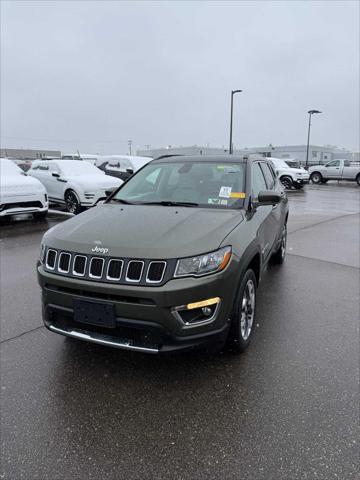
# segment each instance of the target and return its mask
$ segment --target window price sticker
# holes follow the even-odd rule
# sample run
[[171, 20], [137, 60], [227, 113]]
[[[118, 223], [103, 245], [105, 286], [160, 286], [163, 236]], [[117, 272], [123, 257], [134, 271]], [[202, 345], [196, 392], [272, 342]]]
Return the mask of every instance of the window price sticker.
[[219, 197], [224, 198], [230, 198], [232, 189], [232, 187], [224, 186], [223, 186], [220, 188]]

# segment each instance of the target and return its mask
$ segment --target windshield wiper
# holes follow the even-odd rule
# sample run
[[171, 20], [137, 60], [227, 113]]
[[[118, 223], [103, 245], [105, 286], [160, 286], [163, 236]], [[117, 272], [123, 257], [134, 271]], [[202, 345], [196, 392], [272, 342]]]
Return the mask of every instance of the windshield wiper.
[[134, 203], [128, 201], [123, 199], [115, 198], [111, 198], [110, 202], [115, 202], [125, 204], [134, 205]]
[[172, 206], [177, 206], [192, 207], [196, 207], [200, 204], [197, 203], [191, 202], [168, 201], [155, 201], [153, 202], [139, 202], [139, 204], [144, 205], [153, 205]]

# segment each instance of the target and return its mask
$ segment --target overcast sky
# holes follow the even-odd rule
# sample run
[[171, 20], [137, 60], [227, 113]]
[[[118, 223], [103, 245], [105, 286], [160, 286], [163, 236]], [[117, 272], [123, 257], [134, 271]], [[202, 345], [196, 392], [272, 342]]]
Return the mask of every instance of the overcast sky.
[[359, 3], [350, 1], [181, 2], [19, 1], [1, 1], [1, 147], [53, 148], [68, 152], [78, 150], [90, 153], [126, 153], [129, 138], [136, 148], [185, 145], [228, 146], [231, 89], [244, 89], [234, 100], [234, 143], [236, 147], [306, 143], [308, 109], [315, 108], [325, 112], [313, 118], [312, 144], [331, 144], [359, 150]]

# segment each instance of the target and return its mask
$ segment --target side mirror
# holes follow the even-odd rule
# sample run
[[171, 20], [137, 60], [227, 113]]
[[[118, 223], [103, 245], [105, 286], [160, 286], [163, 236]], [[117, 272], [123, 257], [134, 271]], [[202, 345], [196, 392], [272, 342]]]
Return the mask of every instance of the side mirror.
[[53, 171], [52, 176], [56, 178], [60, 178], [60, 174], [58, 172], [54, 172]]
[[127, 172], [132, 175], [134, 173], [133, 169], [129, 168], [127, 168], [126, 171]]
[[280, 203], [281, 199], [281, 195], [277, 192], [273, 191], [260, 191], [258, 197], [258, 201], [256, 202], [256, 206], [270, 205], [274, 205]]

